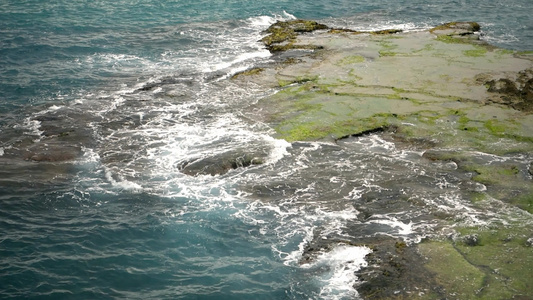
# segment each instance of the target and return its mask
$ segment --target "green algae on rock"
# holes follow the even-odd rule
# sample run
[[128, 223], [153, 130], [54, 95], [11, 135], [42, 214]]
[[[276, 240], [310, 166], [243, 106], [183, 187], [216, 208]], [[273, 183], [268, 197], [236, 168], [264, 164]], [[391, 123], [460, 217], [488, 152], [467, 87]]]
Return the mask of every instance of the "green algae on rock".
[[478, 294], [483, 288], [485, 274], [462, 257], [460, 253], [456, 251], [450, 243], [442, 242], [427, 242], [419, 245], [420, 253], [429, 259], [426, 265], [428, 269], [434, 272], [437, 284], [445, 288], [445, 294], [454, 294], [459, 299], [468, 299], [477, 298]]
[[[417, 244], [396, 248], [383, 242], [367, 241], [372, 249], [389, 249], [384, 253], [376, 252], [368, 257], [375, 265], [360, 274], [367, 281], [358, 288], [366, 299], [430, 299], [453, 298], [476, 299], [509, 299], [513, 297], [533, 297], [532, 288], [526, 278], [531, 277], [531, 245], [533, 241], [533, 230], [529, 214], [533, 212], [532, 164], [533, 156], [533, 58], [530, 54], [496, 48], [479, 39], [479, 24], [472, 22], [452, 22], [421, 32], [384, 31], [380, 34], [339, 29], [300, 35], [294, 30], [284, 34], [280, 24], [276, 25], [278, 32], [263, 42], [272, 50], [268, 44], [281, 46], [276, 50], [315, 49], [312, 53], [303, 52], [291, 57], [293, 64], [276, 64], [274, 68], [249, 76], [248, 80], [278, 90], [253, 106], [262, 113], [256, 116], [274, 128], [276, 137], [292, 142], [317, 141], [342, 144], [344, 138], [374, 133], [397, 142], [398, 146], [420, 150], [424, 159], [452, 162], [465, 178], [465, 196], [474, 208], [497, 207], [502, 214], [483, 226], [471, 226], [445, 212], [435, 212], [435, 216], [448, 230]], [[424, 275], [414, 284], [409, 283], [407, 265], [421, 263], [415, 255], [403, 256], [398, 251], [410, 252], [417, 249], [426, 262], [415, 273]], [[384, 260], [388, 252], [397, 252], [388, 265]], [[397, 292], [402, 283], [410, 289], [409, 294], [404, 291]], [[295, 22], [294, 26], [306, 27], [303, 23]], [[450, 234], [458, 235], [458, 239], [449, 239]], [[504, 253], [511, 253], [506, 261]], [[415, 294], [417, 288], [424, 292]]]
[[249, 76], [256, 75], [264, 71], [264, 68], [252, 68], [241, 72], [239, 72], [235, 74], [231, 77], [231, 79], [235, 79], [241, 76]]
[[432, 33], [439, 35], [445, 34], [446, 35], [457, 35], [461, 36], [474, 34], [475, 32], [479, 32], [481, 28], [477, 22], [450, 22], [435, 27], [429, 30]]
[[527, 226], [527, 230], [519, 229], [521, 225], [515, 222], [514, 224], [489, 228], [467, 227], [458, 228], [459, 235], [452, 239], [422, 242], [419, 246], [420, 253], [426, 258], [426, 267], [435, 273], [438, 284], [442, 286], [446, 294], [452, 294], [458, 299], [512, 299], [531, 296], [530, 292], [533, 287], [530, 277], [533, 266], [533, 252], [528, 242], [531, 238], [531, 227]]
[[317, 30], [324, 30], [329, 28], [326, 25], [318, 23], [315, 21], [303, 20], [299, 20], [283, 21], [279, 21], [270, 26], [265, 32], [269, 34], [262, 39], [262, 41], [272, 53], [273, 52], [284, 51], [290, 49], [316, 49], [309, 45], [301, 45], [295, 46], [293, 43], [299, 33], [306, 32], [311, 32]]
[[[288, 32], [283, 39], [274, 39], [275, 35], [268, 41], [290, 40], [291, 47], [309, 47], [324, 50], [303, 58], [300, 63], [279, 66], [275, 72], [256, 76], [255, 82], [274, 82], [267, 77], [274, 77], [284, 91], [273, 96], [274, 103], [285, 103], [279, 107], [282, 113], [276, 112], [275, 106], [268, 109], [267, 119], [278, 126], [278, 136], [289, 140], [308, 139], [329, 139], [368, 130], [370, 123], [380, 127], [387, 123], [401, 126], [407, 120], [417, 122], [419, 111], [431, 111], [441, 116], [441, 120], [462, 128], [466, 137], [459, 136], [442, 142], [451, 144], [461, 140], [469, 140], [471, 135], [482, 135], [492, 127], [478, 126], [493, 117], [513, 128], [514, 140], [532, 138], [531, 117], [522, 115], [518, 111], [528, 111], [531, 92], [531, 58], [518, 56], [513, 52], [503, 52], [467, 42], [458, 44], [448, 44], [434, 38], [434, 34], [466, 36], [480, 29], [475, 22], [456, 22], [434, 28], [431, 32], [422, 32], [376, 35], [341, 35], [324, 32], [315, 33], [312, 37], [305, 35], [298, 36], [296, 30], [287, 28], [302, 26], [300, 31], [309, 32], [318, 25], [309, 21], [293, 20], [286, 26], [279, 22], [272, 26], [271, 32]], [[445, 128], [429, 128], [423, 128], [429, 136], [440, 135]], [[514, 90], [497, 88], [507, 80], [517, 85]], [[462, 120], [449, 115], [449, 111], [461, 111]], [[500, 107], [484, 108], [489, 102], [507, 105]], [[301, 107], [315, 107], [320, 104], [322, 109], [305, 110]], [[490, 132], [501, 139], [501, 132]], [[308, 132], [299, 136], [295, 131]], [[512, 124], [504, 120], [514, 120]]]

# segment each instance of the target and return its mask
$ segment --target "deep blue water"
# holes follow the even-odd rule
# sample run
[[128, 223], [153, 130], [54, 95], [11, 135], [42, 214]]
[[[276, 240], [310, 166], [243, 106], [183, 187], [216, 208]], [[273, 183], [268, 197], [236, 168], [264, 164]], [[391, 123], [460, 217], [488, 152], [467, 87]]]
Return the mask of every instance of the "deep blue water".
[[[449, 21], [477, 21], [482, 25], [483, 39], [502, 48], [533, 51], [533, 7], [530, 0], [490, 1], [266, 1], [157, 1], [5, 0], [0, 3], [0, 298], [102, 299], [344, 299], [357, 297], [353, 272], [364, 264], [365, 248], [344, 246], [318, 257], [314, 263], [301, 265], [298, 261], [308, 240], [334, 235], [347, 236], [346, 224], [360, 224], [362, 233], [382, 232], [410, 240], [418, 239], [428, 220], [429, 211], [394, 211], [366, 222], [358, 218], [357, 202], [363, 192], [408, 190], [417, 197], [453, 207], [460, 197], [460, 173], [444, 179], [438, 173], [452, 170], [449, 165], [428, 165], [418, 155], [401, 150], [374, 135], [340, 148], [320, 144], [292, 145], [270, 137], [270, 128], [241, 118], [241, 110], [272, 91], [234, 86], [227, 78], [238, 71], [272, 59], [259, 42], [263, 30], [277, 20], [296, 18], [316, 19], [328, 25], [356, 29], [402, 28], [408, 30], [424, 29]], [[254, 149], [267, 155], [265, 164], [216, 176], [187, 177], [177, 167], [184, 162], [241, 148]], [[408, 183], [390, 180], [399, 173]]]

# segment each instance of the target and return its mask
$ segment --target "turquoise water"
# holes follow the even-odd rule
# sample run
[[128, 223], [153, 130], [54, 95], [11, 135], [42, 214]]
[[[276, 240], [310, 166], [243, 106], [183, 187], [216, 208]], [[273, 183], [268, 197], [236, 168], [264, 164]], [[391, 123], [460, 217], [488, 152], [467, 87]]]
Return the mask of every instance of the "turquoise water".
[[[355, 271], [364, 266], [368, 248], [342, 245], [329, 252], [319, 253], [312, 263], [300, 262], [306, 243], [316, 239], [354, 239], [383, 233], [415, 242], [438, 225], [430, 217], [439, 206], [481, 223], [485, 215], [462, 202], [464, 176], [449, 165], [423, 161], [417, 153], [406, 151], [374, 134], [339, 146], [315, 143], [291, 144], [271, 138], [270, 127], [245, 118], [244, 110], [271, 92], [257, 87], [238, 87], [226, 78], [253, 65], [268, 63], [272, 58], [258, 41], [267, 27], [276, 21], [297, 18], [315, 19], [332, 26], [366, 30], [390, 28], [417, 30], [456, 20], [478, 21], [482, 25], [483, 39], [506, 49], [533, 50], [532, 6], [529, 0], [503, 1], [359, 1], [154, 1], [4, 1], [0, 5], [0, 292], [1, 298], [105, 299], [357, 299]], [[243, 149], [264, 155], [265, 164], [217, 175], [188, 176], [179, 171], [182, 164]], [[362, 203], [379, 192], [392, 197], [405, 193], [429, 205], [426, 209], [390, 206], [385, 210]], [[509, 158], [525, 165], [525, 158]]]

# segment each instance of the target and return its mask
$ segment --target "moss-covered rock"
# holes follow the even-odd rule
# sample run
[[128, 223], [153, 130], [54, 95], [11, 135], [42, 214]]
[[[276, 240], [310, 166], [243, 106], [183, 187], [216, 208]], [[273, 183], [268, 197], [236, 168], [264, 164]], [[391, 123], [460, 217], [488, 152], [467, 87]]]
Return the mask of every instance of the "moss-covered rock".
[[459, 234], [452, 239], [440, 240], [428, 240], [418, 245], [419, 252], [426, 259], [425, 264], [426, 268], [434, 273], [437, 282], [442, 288], [443, 298], [466, 299], [529, 299], [532, 295], [532, 282], [529, 280], [533, 266], [533, 253], [528, 242], [531, 237], [531, 227], [529, 223], [522, 229], [519, 224], [504, 226], [499, 226], [491, 228], [473, 227], [463, 227], [457, 228]]
[[363, 34], [382, 35], [386, 35], [395, 34], [403, 32], [403, 30], [399, 29], [389, 29], [373, 31], [361, 31], [349, 29], [341, 28], [333, 28], [328, 31], [328, 32], [334, 34], [340, 34], [344, 33], [353, 34]]
[[480, 31], [481, 27], [477, 22], [450, 22], [435, 27], [429, 30], [432, 33], [437, 35], [458, 36], [462, 36], [471, 35], [475, 33]]
[[494, 93], [495, 97], [491, 98], [491, 101], [508, 105], [518, 110], [529, 112], [533, 111], [533, 73], [530, 69], [521, 73], [516, 81], [509, 78], [501, 78], [490, 80], [485, 82], [488, 92]]
[[236, 79], [240, 77], [246, 76], [250, 76], [257, 75], [264, 71], [264, 68], [253, 68], [240, 72], [237, 73], [232, 76], [231, 79]]
[[[423, 157], [432, 160], [453, 161], [455, 175], [462, 179], [456, 184], [469, 209], [489, 213], [472, 216], [474, 220], [488, 220], [484, 226], [471, 227], [444, 210], [435, 212], [435, 217], [447, 227], [446, 232], [435, 232], [435, 237], [414, 246], [395, 241], [368, 241], [374, 251], [368, 258], [370, 267], [357, 274], [366, 282], [356, 288], [365, 299], [508, 299], [533, 296], [530, 284], [525, 278], [531, 277], [531, 250], [533, 231], [529, 214], [533, 212], [532, 164], [533, 142], [533, 118], [531, 104], [533, 96], [533, 55], [494, 48], [478, 40], [479, 23], [471, 22], [455, 22], [436, 27], [429, 31], [398, 34], [393, 32], [372, 33], [341, 29], [300, 36], [293, 29], [285, 33], [280, 24], [273, 31], [274, 36], [264, 44], [294, 47], [323, 47], [325, 51], [299, 57], [296, 64], [276, 65], [275, 74], [264, 72], [253, 76], [257, 83], [275, 82], [278, 92], [259, 102], [261, 117], [276, 130], [276, 137], [292, 141], [326, 141], [343, 145], [339, 139], [373, 133], [394, 141], [398, 147], [407, 147], [424, 153]], [[423, 262], [413, 249], [419, 249]], [[502, 216], [490, 215], [499, 210]]]
[[471, 264], [455, 249], [451, 243], [445, 242], [432, 241], [419, 244], [419, 250], [422, 255], [427, 258], [426, 267], [435, 274], [437, 284], [444, 288], [443, 294], [453, 296], [457, 299], [471, 299], [478, 298], [480, 293], [484, 289], [485, 274], [475, 266]]
[[284, 51], [290, 49], [316, 49], [320, 46], [306, 45], [294, 45], [294, 41], [299, 33], [311, 32], [317, 30], [323, 30], [328, 29], [328, 26], [315, 22], [317, 21], [301, 20], [291, 20], [289, 21], [279, 21], [270, 26], [265, 32], [269, 34], [262, 39], [262, 41], [271, 52], [275, 52]]
[[525, 296], [532, 296], [533, 282], [529, 280], [533, 266], [533, 253], [527, 244], [527, 240], [531, 237], [532, 229], [530, 224], [514, 224], [489, 228], [472, 227], [459, 229], [462, 235], [477, 234], [479, 239], [479, 246], [473, 247], [461, 242], [455, 244], [455, 248], [472, 264], [476, 266], [486, 274], [486, 283], [487, 287], [483, 294], [486, 297], [497, 295], [502, 295], [494, 298], [502, 299], [520, 295]]

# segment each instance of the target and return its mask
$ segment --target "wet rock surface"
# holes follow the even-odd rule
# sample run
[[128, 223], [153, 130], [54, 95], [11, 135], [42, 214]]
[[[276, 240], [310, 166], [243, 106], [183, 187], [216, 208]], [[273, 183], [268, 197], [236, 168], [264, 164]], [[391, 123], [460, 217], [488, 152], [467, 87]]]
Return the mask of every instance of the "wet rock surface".
[[489, 92], [497, 94], [497, 96], [492, 98], [491, 101], [502, 104], [508, 105], [515, 109], [530, 113], [533, 112], [533, 71], [531, 69], [519, 73], [518, 78], [514, 80], [507, 78], [501, 78], [488, 81], [486, 83]]
[[449, 22], [451, 23], [446, 23], [435, 27], [429, 30], [430, 32], [437, 35], [458, 36], [469, 36], [473, 35], [481, 29], [480, 25], [476, 22]]
[[[533, 60], [531, 54], [496, 48], [483, 41], [480, 25], [474, 22], [450, 22], [424, 32], [405, 33], [395, 30], [371, 33], [344, 29], [310, 30], [301, 35], [293, 30], [284, 38], [267, 37], [263, 42], [277, 56], [288, 55], [294, 63], [275, 65], [234, 79], [276, 88], [280, 91], [252, 107], [250, 115], [274, 126], [278, 137], [297, 143], [301, 141], [318, 141], [344, 146], [347, 141], [370, 134], [394, 141], [397, 147], [420, 151], [421, 157], [435, 163], [441, 163], [455, 172], [455, 181], [473, 207], [498, 207], [502, 215], [514, 215], [503, 224], [491, 224], [488, 228], [475, 224], [463, 224], [451, 211], [430, 211], [426, 217], [440, 219], [446, 230], [434, 228], [435, 234], [422, 241], [412, 242], [396, 237], [368, 236], [374, 231], [348, 226], [349, 235], [363, 237], [358, 239], [348, 239], [336, 236], [316, 237], [305, 247], [301, 263], [313, 262], [318, 253], [330, 251], [338, 244], [370, 247], [374, 251], [366, 257], [369, 265], [357, 274], [360, 279], [357, 290], [364, 299], [518, 299], [532, 297], [530, 285], [523, 279], [531, 276], [530, 232], [532, 225], [528, 214], [533, 211], [531, 180], [531, 154], [533, 150], [532, 82]], [[368, 221], [383, 205], [392, 213], [407, 211], [418, 205], [423, 210], [425, 204], [385, 189], [378, 192], [362, 193], [356, 208], [361, 219]], [[279, 183], [280, 194], [292, 188]], [[311, 50], [306, 52], [294, 52], [296, 48]], [[404, 186], [416, 183], [405, 180]], [[448, 238], [453, 231], [456, 238]], [[505, 259], [500, 253], [509, 253]]]
[[377, 237], [348, 240], [339, 238], [324, 240], [315, 240], [307, 245], [302, 254], [301, 264], [312, 262], [318, 254], [331, 251], [335, 247], [339, 245], [362, 246], [368, 247], [373, 251], [364, 258], [369, 264], [357, 272], [358, 282], [355, 287], [363, 299], [408, 299], [413, 297], [443, 295], [441, 286], [431, 279], [434, 275], [419, 263], [425, 259], [418, 251], [416, 245], [408, 245], [403, 240], [385, 236], [377, 236]]
[[182, 162], [178, 167], [182, 173], [192, 176], [205, 175], [222, 175], [233, 169], [249, 167], [255, 165], [263, 164], [268, 155], [268, 151], [256, 151], [252, 152], [244, 150], [238, 151], [230, 151], [214, 156], [199, 158], [195, 160]]
[[430, 271], [424, 268], [420, 261], [423, 261], [423, 257], [419, 254], [416, 246], [409, 246], [402, 240], [384, 239], [380, 242], [372, 244], [373, 252], [366, 257], [369, 266], [363, 269], [357, 274], [362, 282], [357, 288], [361, 296], [365, 299], [406, 299], [432, 295], [442, 295], [442, 289], [436, 282], [431, 279], [433, 276]]
[[312, 32], [316, 30], [323, 30], [328, 29], [328, 26], [315, 22], [317, 21], [301, 20], [292, 20], [290, 21], [279, 21], [269, 27], [265, 32], [269, 34], [263, 38], [262, 41], [269, 50], [274, 53], [291, 49], [319, 49], [321, 46], [301, 45], [295, 46], [294, 41], [299, 33], [303, 33]]
[[[236, 79], [281, 88], [280, 92], [261, 104], [262, 120], [275, 124], [279, 137], [292, 141], [301, 140], [334, 140], [339, 138], [393, 125], [399, 127], [400, 138], [408, 138], [432, 140], [431, 136], [447, 130], [438, 126], [427, 126], [430, 122], [441, 121], [458, 125], [463, 132], [461, 136], [441, 138], [441, 142], [452, 144], [471, 138], [462, 136], [485, 131], [494, 134], [494, 126], [490, 123], [501, 123], [503, 129], [500, 134], [532, 138], [530, 117], [520, 112], [531, 112], [531, 84], [533, 64], [529, 55], [493, 47], [483, 42], [470, 40], [479, 37], [479, 25], [474, 22], [454, 22], [435, 27], [431, 31], [404, 33], [394, 30], [385, 30], [378, 32], [356, 32], [340, 29], [320, 30], [299, 35], [294, 30], [289, 36], [291, 49], [281, 49], [275, 57], [291, 53], [292, 64], [279, 63], [273, 68], [263, 67], [260, 72], [251, 72]], [[279, 42], [273, 39], [264, 41], [266, 45], [287, 44], [285, 40]], [[315, 49], [311, 52], [291, 52], [298, 47]], [[282, 28], [281, 23], [275, 23], [273, 28]], [[299, 24], [307, 21], [290, 21]], [[487, 104], [504, 105], [487, 107]], [[514, 120], [514, 125], [505, 120]], [[403, 124], [414, 124], [410, 128]]]

